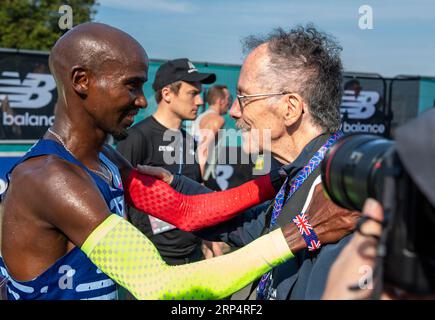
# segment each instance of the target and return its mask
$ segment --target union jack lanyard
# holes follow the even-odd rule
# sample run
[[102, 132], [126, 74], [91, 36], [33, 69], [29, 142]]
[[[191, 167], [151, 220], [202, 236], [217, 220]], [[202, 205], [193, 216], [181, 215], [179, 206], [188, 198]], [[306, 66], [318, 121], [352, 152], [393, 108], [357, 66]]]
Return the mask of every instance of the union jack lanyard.
[[[290, 190], [285, 200], [285, 191], [288, 181], [288, 177], [287, 177], [275, 198], [275, 201], [271, 217], [269, 229], [276, 225], [276, 221], [280, 214], [283, 206], [302, 185], [313, 171], [317, 168], [323, 159], [327, 150], [339, 139], [344, 135], [341, 131], [338, 131], [330, 137], [327, 141], [313, 156], [309, 161], [299, 172], [295, 178], [291, 180]], [[262, 300], [266, 299], [268, 295], [266, 291], [270, 285], [271, 275], [271, 270], [261, 277], [257, 290], [257, 299]], [[306, 228], [311, 228], [306, 219], [305, 215], [300, 215], [295, 218], [294, 222], [299, 226], [299, 230]], [[310, 235], [311, 237], [309, 242], [314, 241], [313, 247], [316, 248], [316, 237], [312, 238], [314, 231]]]

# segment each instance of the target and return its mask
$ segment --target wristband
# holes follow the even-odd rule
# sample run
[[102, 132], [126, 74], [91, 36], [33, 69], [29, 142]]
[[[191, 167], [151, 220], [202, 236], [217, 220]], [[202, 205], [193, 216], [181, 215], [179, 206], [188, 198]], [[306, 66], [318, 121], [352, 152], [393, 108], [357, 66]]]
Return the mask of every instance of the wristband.
[[295, 216], [292, 221], [295, 223], [298, 228], [299, 231], [307, 245], [308, 250], [310, 251], [314, 251], [320, 248], [321, 244], [316, 233], [315, 233], [314, 229], [308, 221], [307, 216], [305, 213]]

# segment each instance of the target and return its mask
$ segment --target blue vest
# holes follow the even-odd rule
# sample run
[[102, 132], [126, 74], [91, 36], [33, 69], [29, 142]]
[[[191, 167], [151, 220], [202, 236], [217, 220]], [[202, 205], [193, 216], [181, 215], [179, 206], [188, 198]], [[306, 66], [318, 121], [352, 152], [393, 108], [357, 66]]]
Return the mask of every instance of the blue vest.
[[[117, 299], [117, 284], [95, 266], [91, 261], [77, 246], [76, 247], [59, 259], [43, 273], [30, 281], [16, 281], [10, 276], [2, 258], [0, 256], [0, 275], [8, 279], [7, 286], [7, 295], [9, 300], [32, 300], [36, 299], [49, 300], [69, 299], [73, 300], [84, 299], [93, 299], [100, 300]], [[72, 155], [60, 144], [51, 140], [39, 140], [18, 162], [14, 167], [30, 158], [45, 155], [55, 155], [65, 160], [81, 167], [90, 174], [106, 202], [112, 213], [124, 216], [124, 194], [119, 169], [106, 157], [100, 152], [100, 159], [113, 174], [113, 187], [96, 174], [88, 169]], [[7, 174], [8, 180], [13, 169]]]

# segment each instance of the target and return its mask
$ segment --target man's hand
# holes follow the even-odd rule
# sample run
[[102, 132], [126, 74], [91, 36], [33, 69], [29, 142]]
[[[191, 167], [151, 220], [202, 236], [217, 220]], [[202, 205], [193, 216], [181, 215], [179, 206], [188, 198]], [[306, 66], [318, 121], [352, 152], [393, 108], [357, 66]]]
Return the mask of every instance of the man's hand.
[[[102, 151], [119, 169], [121, 173], [123, 182], [127, 181], [130, 174], [133, 168], [129, 161], [119, 152], [110, 146], [105, 144]], [[142, 174], [151, 176], [161, 180], [169, 184], [173, 181], [173, 175], [169, 171], [165, 169], [160, 167], [156, 167], [145, 165], [138, 165], [136, 169]]]
[[204, 240], [203, 240], [201, 248], [205, 258], [208, 259], [219, 256], [223, 255], [231, 251], [231, 250], [230, 246], [223, 242], [208, 241]]
[[173, 180], [173, 176], [169, 171], [165, 169], [160, 167], [156, 167], [145, 165], [137, 165], [137, 170], [142, 174], [148, 175], [154, 177], [163, 181], [168, 184], [171, 184]]
[[[374, 285], [372, 276], [375, 265], [377, 242], [375, 238], [365, 236], [357, 232], [349, 243], [343, 250], [333, 265], [329, 274], [325, 291], [322, 299], [368, 299], [371, 297]], [[379, 221], [383, 221], [383, 210], [379, 202], [369, 198], [365, 203], [363, 210], [363, 214]], [[361, 227], [363, 233], [373, 235], [380, 236], [382, 231], [382, 226], [375, 221], [367, 220]], [[359, 285], [361, 290], [350, 290], [350, 288]]]
[[352, 211], [338, 206], [324, 195], [322, 184], [318, 184], [315, 188], [312, 200], [306, 212], [309, 221], [322, 244], [329, 243], [335, 243], [346, 235], [355, 230], [358, 219], [361, 215], [361, 213], [357, 211]]
[[[356, 232], [349, 244], [345, 247], [333, 265], [329, 274], [327, 284], [322, 299], [359, 299], [372, 299], [377, 282], [383, 279], [376, 279], [374, 273], [377, 254], [378, 239], [382, 234], [382, 228], [381, 224], [384, 218], [383, 209], [380, 203], [372, 199], [367, 199], [364, 205], [363, 211], [363, 215], [372, 218], [361, 225], [361, 232]], [[427, 300], [435, 300], [435, 295], [419, 295], [407, 292], [402, 289], [383, 283], [383, 290], [380, 296], [380, 300]]]
[[[308, 220], [313, 228], [322, 244], [330, 243], [334, 243], [353, 231], [356, 227], [357, 221], [360, 216], [359, 212], [347, 210], [336, 205], [324, 195], [322, 185], [318, 184], [315, 188], [311, 202], [306, 212]], [[306, 245], [295, 224], [292, 222], [282, 228], [282, 230], [292, 252], [294, 253], [306, 247]]]

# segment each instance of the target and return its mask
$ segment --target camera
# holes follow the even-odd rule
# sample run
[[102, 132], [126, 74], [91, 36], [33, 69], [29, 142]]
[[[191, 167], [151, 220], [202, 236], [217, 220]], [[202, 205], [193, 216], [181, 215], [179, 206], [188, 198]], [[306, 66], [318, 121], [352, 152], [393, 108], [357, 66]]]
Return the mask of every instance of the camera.
[[332, 201], [338, 205], [348, 209], [361, 211], [365, 200], [369, 197], [376, 199], [384, 206], [384, 230], [380, 245], [386, 250], [383, 254], [383, 275], [384, 283], [403, 289], [410, 293], [419, 294], [435, 294], [435, 245], [432, 237], [435, 233], [435, 208], [420, 190], [405, 167], [397, 150], [395, 141], [372, 135], [362, 134], [346, 135], [328, 150], [321, 165], [322, 182], [325, 191]]

